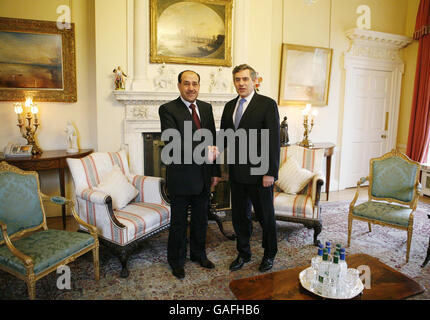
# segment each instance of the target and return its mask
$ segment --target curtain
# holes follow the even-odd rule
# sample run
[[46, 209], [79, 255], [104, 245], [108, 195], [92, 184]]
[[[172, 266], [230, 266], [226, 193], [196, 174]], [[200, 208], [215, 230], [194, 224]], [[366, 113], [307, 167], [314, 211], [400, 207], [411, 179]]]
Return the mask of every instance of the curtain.
[[427, 159], [428, 146], [430, 141], [430, 0], [421, 0], [418, 11], [414, 35], [414, 39], [419, 41], [418, 55], [417, 62], [414, 89], [407, 148], [407, 155], [413, 160], [422, 162]]

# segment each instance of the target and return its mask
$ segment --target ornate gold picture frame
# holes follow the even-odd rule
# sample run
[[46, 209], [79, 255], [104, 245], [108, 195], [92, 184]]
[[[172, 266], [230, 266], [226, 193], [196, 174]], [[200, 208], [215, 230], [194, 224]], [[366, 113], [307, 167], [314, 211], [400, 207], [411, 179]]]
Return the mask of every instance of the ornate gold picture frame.
[[278, 104], [281, 106], [292, 105], [302, 105], [311, 104], [314, 106], [320, 106], [327, 105], [330, 79], [332, 49], [317, 47], [301, 46], [284, 43], [282, 47], [282, 55], [280, 81], [279, 96]]
[[70, 29], [59, 30], [56, 22], [8, 18], [0, 18], [0, 65], [0, 101], [24, 101], [26, 97], [31, 96], [34, 101], [55, 102], [77, 102], [76, 82], [75, 37], [74, 24], [70, 23]]
[[150, 0], [151, 32], [150, 63], [169, 63], [226, 66], [232, 66], [231, 49], [232, 0]]

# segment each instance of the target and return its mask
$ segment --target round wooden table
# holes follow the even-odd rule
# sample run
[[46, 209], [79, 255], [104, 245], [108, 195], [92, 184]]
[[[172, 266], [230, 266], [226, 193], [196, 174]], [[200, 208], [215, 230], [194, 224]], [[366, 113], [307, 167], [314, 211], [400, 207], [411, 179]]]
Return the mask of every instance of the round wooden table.
[[[34, 155], [30, 157], [19, 157], [5, 158], [4, 160], [10, 164], [15, 166], [23, 170], [36, 171], [38, 172], [47, 170], [58, 169], [60, 186], [60, 193], [62, 197], [65, 197], [65, 170], [67, 167], [67, 158], [82, 158], [92, 153], [94, 149], [81, 149], [76, 153], [67, 153], [66, 150], [48, 150], [39, 155]], [[66, 210], [63, 204], [62, 209], [63, 229], [66, 230]]]

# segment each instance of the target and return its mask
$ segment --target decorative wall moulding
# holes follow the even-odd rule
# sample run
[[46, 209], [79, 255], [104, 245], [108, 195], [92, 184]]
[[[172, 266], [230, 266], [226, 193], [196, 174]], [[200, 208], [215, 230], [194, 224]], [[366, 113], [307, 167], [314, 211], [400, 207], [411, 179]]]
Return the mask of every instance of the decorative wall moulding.
[[405, 47], [414, 40], [409, 37], [401, 35], [361, 29], [356, 28], [347, 31], [346, 34], [347, 38], [351, 40], [355, 43], [358, 43], [364, 46], [365, 44], [373, 45], [377, 45], [394, 49], [398, 50]]
[[380, 32], [368, 30], [364, 30], [355, 28], [347, 31], [346, 34], [347, 38], [352, 41], [349, 49], [346, 53], [347, 58], [359, 57], [372, 59], [375, 60], [383, 60], [390, 63], [404, 64], [399, 54], [399, 50], [405, 47], [413, 41], [413, 39], [409, 37], [401, 35]]
[[[143, 133], [153, 133], [161, 131], [158, 110], [161, 105], [167, 102], [178, 98], [180, 92], [164, 92], [142, 91], [114, 91], [113, 93], [116, 100], [125, 105], [125, 114], [123, 136], [123, 147], [128, 149], [130, 169], [137, 174], [144, 174], [144, 160]], [[215, 124], [219, 130], [221, 117], [225, 104], [236, 97], [237, 93], [200, 93], [198, 99], [212, 104]]]

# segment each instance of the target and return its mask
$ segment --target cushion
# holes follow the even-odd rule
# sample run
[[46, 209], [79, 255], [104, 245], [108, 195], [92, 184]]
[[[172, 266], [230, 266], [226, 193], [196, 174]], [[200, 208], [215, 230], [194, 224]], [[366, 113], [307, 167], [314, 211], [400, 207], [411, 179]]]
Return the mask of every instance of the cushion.
[[[29, 236], [12, 242], [16, 248], [33, 259], [34, 265], [34, 272], [36, 275], [40, 273], [68, 257], [76, 253], [81, 251], [94, 243], [94, 239], [91, 235], [84, 233], [72, 232], [52, 229], [33, 233]], [[20, 259], [13, 255], [6, 245], [0, 246], [0, 264], [21, 274], [26, 274], [26, 269], [24, 264]]]
[[123, 234], [115, 235], [112, 240], [122, 245], [125, 245], [166, 225], [170, 222], [170, 211], [168, 206], [158, 204], [143, 202], [134, 202], [129, 204], [124, 208], [115, 210], [115, 216], [122, 224], [126, 226], [126, 230], [123, 230]]
[[123, 208], [132, 200], [138, 195], [138, 190], [130, 183], [126, 177], [122, 172], [118, 165], [113, 165], [112, 170], [103, 177], [101, 182], [94, 190], [103, 192], [111, 196], [112, 200], [113, 209], [119, 209]]
[[380, 221], [404, 227], [408, 227], [409, 223], [409, 219], [412, 209], [407, 207], [402, 206], [383, 202], [369, 201], [362, 203], [353, 208], [353, 214], [357, 216]]
[[276, 216], [287, 217], [292, 217], [312, 219], [318, 219], [319, 213], [317, 208], [314, 209], [312, 203], [312, 198], [309, 196], [301, 194], [295, 195], [291, 195], [284, 193], [280, 192], [274, 192], [274, 204], [275, 212]]
[[313, 177], [314, 173], [306, 169], [301, 168], [298, 164], [292, 157], [288, 157], [286, 161], [279, 170], [278, 179], [276, 183], [285, 193], [292, 194], [296, 194], [302, 190], [310, 181]]

